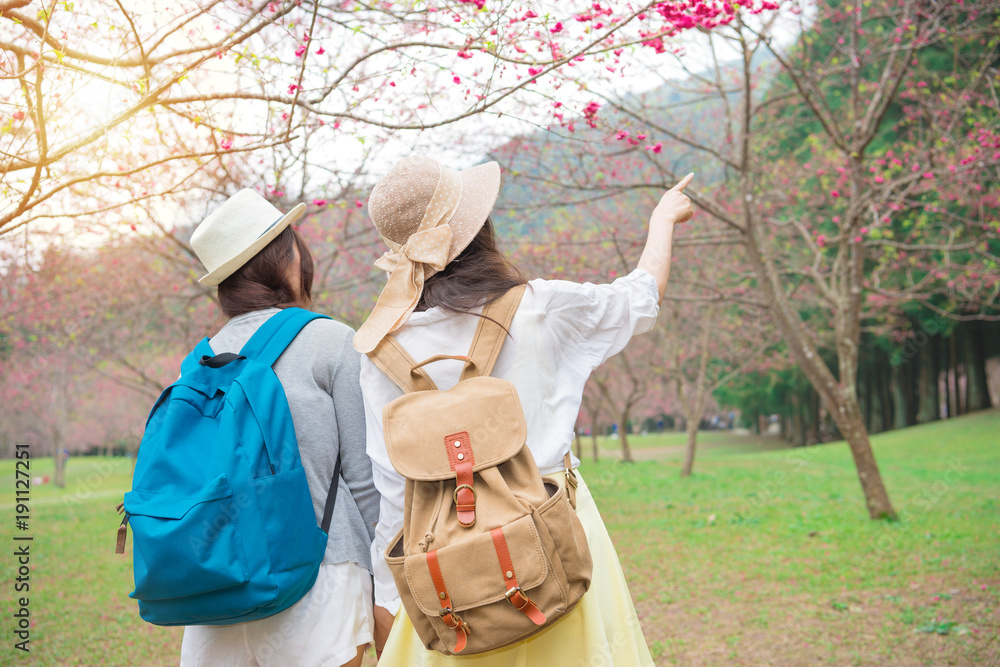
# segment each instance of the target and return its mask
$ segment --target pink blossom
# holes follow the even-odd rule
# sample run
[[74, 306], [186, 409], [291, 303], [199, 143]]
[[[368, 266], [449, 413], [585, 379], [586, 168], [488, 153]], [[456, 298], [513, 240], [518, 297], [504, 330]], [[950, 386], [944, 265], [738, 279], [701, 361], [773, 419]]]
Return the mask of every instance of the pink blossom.
[[317, 198], [319, 199], [313, 199], [312, 203], [317, 206], [323, 206], [327, 204], [327, 200], [325, 199], [321, 199]]
[[322, 47], [320, 47], [316, 52], [317, 55], [322, 55], [325, 53], [325, 49]]
[[220, 147], [224, 150], [229, 150], [233, 147], [233, 142], [231, 138], [225, 136], [220, 142]]
[[290, 84], [288, 88], [288, 94], [290, 95], [294, 94], [296, 90], [300, 87], [296, 84]]
[[528, 70], [528, 74], [533, 77], [539, 75], [543, 70], [544, 69], [540, 67], [536, 68], [531, 66]]
[[296, 49], [295, 54], [296, 57], [301, 57], [306, 51], [307, 47], [305, 45], [301, 45]]
[[923, 174], [923, 178], [928, 179], [932, 179], [936, 176], [931, 172], [926, 172]]
[[873, 180], [877, 183], [883, 183], [885, 180], [883, 176], [876, 176]]
[[829, 193], [833, 198], [837, 198], [841, 196], [841, 193], [837, 190], [833, 190]]
[[584, 116], [589, 127], [596, 128], [596, 115], [601, 105], [595, 101], [592, 101], [587, 104], [583, 111]]
[[355, 202], [354, 204], [356, 208], [362, 208], [364, 204], [363, 203], [361, 200], [355, 200]]
[[816, 241], [818, 246], [820, 247], [824, 247], [826, 242], [826, 236], [822, 234], [821, 234], [817, 236]]
[[461, 82], [461, 78], [457, 75], [453, 77], [453, 82], [456, 84], [460, 84]]
[[551, 31], [553, 34], [557, 34], [561, 32], [563, 29], [563, 25], [561, 22], [557, 22], [553, 27]]

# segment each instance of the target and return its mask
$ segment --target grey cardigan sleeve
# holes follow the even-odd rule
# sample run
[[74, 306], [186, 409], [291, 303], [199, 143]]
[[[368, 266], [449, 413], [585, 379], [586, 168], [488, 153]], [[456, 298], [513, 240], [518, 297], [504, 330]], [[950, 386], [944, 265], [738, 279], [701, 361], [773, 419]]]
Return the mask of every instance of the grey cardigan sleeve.
[[374, 486], [371, 462], [366, 451], [366, 429], [365, 414], [359, 380], [360, 370], [360, 354], [353, 348], [351, 336], [346, 336], [332, 383], [332, 393], [335, 405], [341, 463], [341, 477], [348, 487], [365, 522], [369, 537], [373, 538], [379, 515], [380, 495]]

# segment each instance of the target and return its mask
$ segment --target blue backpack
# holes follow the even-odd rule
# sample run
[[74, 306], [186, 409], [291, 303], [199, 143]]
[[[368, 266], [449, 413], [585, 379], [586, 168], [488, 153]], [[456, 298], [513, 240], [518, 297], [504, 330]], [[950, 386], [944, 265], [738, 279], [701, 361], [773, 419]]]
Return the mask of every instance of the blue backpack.
[[125, 514], [118, 530], [117, 552], [124, 553], [127, 524], [132, 523], [135, 590], [129, 596], [138, 600], [141, 617], [149, 623], [166, 626], [227, 624], [258, 619], [280, 612], [299, 600], [313, 585], [324, 555], [340, 473], [338, 456], [321, 527], [317, 523], [284, 389], [271, 366], [307, 323], [324, 316], [290, 307], [269, 318], [238, 353], [214, 354], [206, 337], [182, 363], [181, 377], [163, 392], [149, 415], [136, 462], [131, 489], [118, 509]]

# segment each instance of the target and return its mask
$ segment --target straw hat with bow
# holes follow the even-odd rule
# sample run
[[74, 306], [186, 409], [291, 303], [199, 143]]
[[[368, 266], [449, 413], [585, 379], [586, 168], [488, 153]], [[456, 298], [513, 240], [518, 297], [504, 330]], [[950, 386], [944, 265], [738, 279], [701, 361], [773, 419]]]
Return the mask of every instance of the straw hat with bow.
[[491, 162], [460, 171], [450, 170], [431, 158], [413, 155], [399, 162], [377, 184], [369, 197], [369, 215], [389, 250], [374, 264], [389, 273], [388, 281], [367, 321], [360, 327], [354, 338], [354, 347], [361, 353], [371, 352], [384, 337], [404, 324], [419, 303], [425, 280], [443, 269], [467, 247], [480, 231], [493, 208], [499, 192], [501, 177], [499, 164]]

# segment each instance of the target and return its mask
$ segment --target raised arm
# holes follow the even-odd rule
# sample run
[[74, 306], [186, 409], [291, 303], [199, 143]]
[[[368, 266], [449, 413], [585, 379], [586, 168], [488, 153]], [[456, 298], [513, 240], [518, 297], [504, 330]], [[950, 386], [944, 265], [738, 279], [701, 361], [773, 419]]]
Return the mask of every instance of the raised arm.
[[649, 230], [645, 247], [636, 267], [650, 273], [656, 280], [660, 299], [663, 299], [669, 275], [674, 225], [684, 223], [695, 214], [690, 199], [682, 192], [693, 178], [694, 174], [690, 173], [675, 186], [664, 193], [650, 217]]

